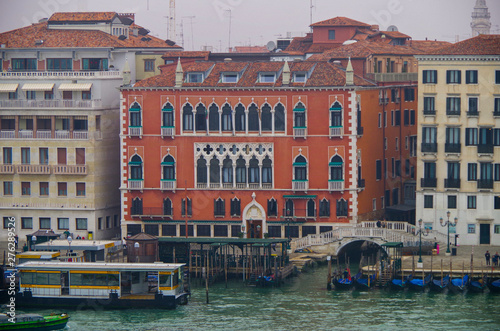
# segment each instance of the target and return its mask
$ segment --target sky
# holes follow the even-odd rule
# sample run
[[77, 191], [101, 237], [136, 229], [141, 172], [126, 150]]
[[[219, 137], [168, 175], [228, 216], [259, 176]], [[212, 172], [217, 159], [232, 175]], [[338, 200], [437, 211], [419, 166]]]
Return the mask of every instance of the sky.
[[[187, 50], [200, 50], [205, 46], [211, 46], [213, 51], [227, 51], [229, 46], [265, 45], [282, 37], [303, 35], [308, 32], [311, 21], [316, 22], [338, 16], [348, 17], [366, 23], [379, 25], [381, 30], [385, 30], [388, 26], [395, 25], [399, 31], [411, 36], [414, 40], [433, 39], [453, 42], [471, 37], [471, 16], [476, 0], [302, 0], [176, 0], [176, 42]], [[0, 0], [0, 33], [31, 24], [58, 11], [113, 11], [121, 13], [135, 13], [136, 23], [150, 30], [152, 35], [166, 39], [170, 0]], [[486, 0], [491, 15], [492, 33], [500, 34], [500, 0]]]

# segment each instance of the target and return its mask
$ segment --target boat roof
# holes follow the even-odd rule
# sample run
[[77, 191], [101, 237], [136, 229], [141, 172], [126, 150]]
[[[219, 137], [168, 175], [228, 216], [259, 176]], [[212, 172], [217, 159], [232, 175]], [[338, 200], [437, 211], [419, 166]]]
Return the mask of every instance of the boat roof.
[[53, 261], [47, 262], [33, 261], [29, 261], [16, 266], [20, 270], [44, 270], [49, 271], [53, 270], [62, 271], [83, 271], [81, 270], [90, 271], [173, 271], [185, 265], [186, 264], [161, 263], [163, 262], [151, 263], [115, 263], [93, 262], [59, 262]]
[[71, 243], [66, 239], [59, 239], [37, 244], [35, 246], [35, 250], [80, 250], [95, 251], [116, 246], [117, 247], [122, 247], [122, 240], [90, 240], [72, 239]]
[[21, 253], [20, 253], [16, 255], [17, 258], [22, 259], [47, 259], [54, 258], [60, 256], [60, 252], [44, 251], [29, 251]]

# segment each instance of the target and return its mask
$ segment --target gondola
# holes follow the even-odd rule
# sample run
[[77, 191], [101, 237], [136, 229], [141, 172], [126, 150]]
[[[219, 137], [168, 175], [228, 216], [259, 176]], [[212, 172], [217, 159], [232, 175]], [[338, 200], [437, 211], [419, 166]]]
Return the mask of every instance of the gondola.
[[388, 283], [388, 285], [391, 290], [397, 291], [401, 291], [408, 287], [408, 283], [413, 277], [413, 275], [409, 275], [403, 279], [399, 278], [395, 278], [391, 279]]
[[469, 276], [467, 275], [465, 275], [461, 278], [455, 278], [451, 279], [449, 286], [450, 289], [455, 293], [460, 293], [465, 291], [468, 287], [469, 281]]
[[448, 287], [450, 279], [450, 278], [449, 274], [441, 279], [434, 279], [430, 282], [429, 287], [431, 292], [438, 292], [438, 293], [442, 292]]
[[354, 280], [354, 286], [356, 290], [362, 291], [366, 291], [375, 286], [376, 275], [374, 274], [375, 275], [370, 275], [366, 278], [361, 278], [355, 277]]
[[347, 278], [345, 274], [343, 278], [339, 277], [335, 277], [333, 280], [333, 286], [334, 284], [336, 290], [350, 290], [353, 288], [354, 284], [354, 279], [360, 277], [361, 277], [361, 271], [355, 276], [354, 277], [350, 277], [350, 271], [348, 271]]
[[257, 286], [264, 287], [275, 286], [276, 281], [274, 273], [273, 275], [265, 276], [262, 275], [257, 278], [256, 283]]
[[500, 279], [493, 280], [491, 278], [487, 285], [490, 291], [490, 293], [500, 293]]
[[431, 280], [431, 274], [428, 274], [424, 279], [420, 278], [415, 278], [411, 279], [408, 283], [409, 289], [413, 291], [424, 291], [426, 287], [428, 287]]
[[468, 285], [468, 291], [472, 293], [482, 293], [485, 289], [487, 286], [486, 282], [485, 280], [481, 278], [482, 279], [472, 280], [470, 281]]

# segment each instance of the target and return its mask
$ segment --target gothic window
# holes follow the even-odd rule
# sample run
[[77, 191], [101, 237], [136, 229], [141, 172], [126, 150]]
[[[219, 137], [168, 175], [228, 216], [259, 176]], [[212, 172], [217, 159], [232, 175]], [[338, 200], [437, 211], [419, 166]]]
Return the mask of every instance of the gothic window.
[[262, 106], [261, 122], [262, 130], [263, 131], [272, 131], [272, 119], [271, 108], [267, 103]]
[[330, 109], [330, 127], [342, 127], [342, 107], [338, 101], [336, 101], [332, 106]]
[[233, 166], [232, 161], [228, 156], [223, 162], [223, 167], [222, 174], [223, 178], [223, 183], [228, 183], [232, 184], [233, 182]]
[[200, 103], [196, 108], [196, 131], [206, 131], [207, 127], [206, 126], [206, 119], [208, 114], [207, 111], [206, 107], [204, 105]]
[[241, 157], [236, 161], [236, 183], [246, 183], [246, 164], [245, 160]]
[[249, 106], [248, 113], [248, 130], [251, 131], [259, 131], [259, 112], [256, 105], [254, 104], [253, 104]]
[[219, 131], [219, 110], [217, 105], [213, 104], [212, 104], [209, 109], [209, 130], [212, 131]]
[[246, 118], [245, 109], [243, 105], [239, 103], [235, 109], [235, 131], [245, 131], [246, 123]]
[[186, 206], [187, 208], [187, 216], [192, 217], [192, 200], [189, 198], [187, 198], [187, 204], [185, 198], [183, 198], [181, 202], [181, 214], [182, 216], [186, 216]]
[[306, 127], [305, 118], [305, 106], [300, 101], [293, 110], [294, 120], [294, 128], [304, 128]]
[[163, 200], [163, 215], [168, 216], [172, 216], [173, 214], [172, 205], [172, 201], [168, 198], [167, 198]]
[[222, 131], [232, 131], [232, 113], [231, 106], [227, 104], [225, 104], [222, 109]]
[[296, 161], [293, 163], [294, 171], [294, 180], [302, 181], [307, 180], [307, 161], [304, 156], [300, 155], [294, 160]]
[[142, 199], [141, 199], [137, 197], [132, 200], [131, 213], [131, 215], [143, 215], [143, 206]]
[[284, 211], [285, 216], [293, 216], [294, 214], [294, 203], [292, 199], [287, 199], [285, 203], [285, 213]]
[[230, 209], [231, 216], [241, 216], [241, 200], [235, 197], [231, 201], [231, 205]]
[[220, 183], [220, 163], [218, 159], [214, 156], [210, 162], [210, 183], [216, 183], [214, 184]]
[[136, 102], [134, 102], [129, 109], [129, 126], [132, 127], [140, 127], [142, 126], [141, 109], [140, 105]]
[[183, 108], [183, 130], [192, 131], [193, 129], [193, 108], [188, 102]]
[[279, 103], [275, 106], [275, 110], [274, 119], [275, 117], [274, 123], [275, 127], [275, 131], [285, 131], [285, 110], [284, 106], [280, 103]]
[[277, 202], [276, 199], [272, 198], [271, 199], [267, 201], [267, 215], [270, 216], [277, 216], [278, 214]]
[[325, 198], [324, 199], [320, 201], [319, 216], [322, 217], [329, 217], [330, 215], [330, 201]]
[[346, 200], [342, 198], [343, 199], [337, 200], [336, 216], [348, 216], [348, 205]]
[[307, 203], [307, 217], [314, 217], [316, 216], [315, 201], [313, 199], [309, 199]]
[[167, 103], [162, 109], [162, 126], [165, 127], [174, 127], [174, 120], [173, 116], [174, 112], [173, 106], [169, 103]]
[[249, 165], [249, 169], [248, 173], [249, 183], [259, 183], [259, 163], [256, 157], [255, 156], [250, 160]]
[[163, 179], [166, 180], [175, 180], [175, 162], [174, 158], [170, 155], [167, 155], [163, 160], [162, 165], [161, 163], [163, 170]]
[[207, 183], [207, 163], [205, 159], [201, 158], [197, 160], [197, 183]]
[[268, 155], [262, 162], [262, 183], [272, 183], [272, 162]]
[[130, 171], [130, 179], [137, 179], [135, 180], [143, 179], [142, 166], [142, 160], [140, 156], [136, 155], [134, 155], [129, 163]]
[[225, 215], [225, 200], [224, 200], [219, 197], [218, 199], [214, 200], [214, 216], [224, 217]]
[[343, 162], [342, 158], [338, 155], [334, 155], [331, 159], [329, 166], [330, 166], [330, 179], [333, 181], [338, 181], [343, 180]]

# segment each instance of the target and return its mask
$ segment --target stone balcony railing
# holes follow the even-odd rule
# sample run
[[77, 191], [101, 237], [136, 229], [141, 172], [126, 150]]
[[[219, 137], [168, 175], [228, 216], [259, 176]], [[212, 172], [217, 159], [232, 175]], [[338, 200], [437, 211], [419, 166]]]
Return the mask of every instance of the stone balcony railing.
[[16, 173], [21, 174], [50, 174], [51, 172], [51, 167], [48, 165], [38, 165], [25, 164], [21, 165], [17, 165], [16, 168]]
[[122, 79], [123, 77], [121, 72], [117, 70], [103, 71], [69, 71], [18, 71], [0, 72], [0, 79], [36, 79], [40, 80], [59, 79]]
[[[89, 131], [77, 131], [59, 130], [55, 130], [53, 133], [52, 130], [38, 130], [35, 132], [32, 130], [19, 130], [17, 138], [16, 137], [16, 130], [0, 130], [0, 139], [66, 139], [85, 140], [89, 139]], [[95, 134], [96, 139], [101, 139], [101, 132], [97, 131]]]
[[15, 166], [11, 164], [1, 164], [0, 167], [0, 174], [14, 174]]
[[54, 174], [69, 175], [87, 175], [87, 166], [85, 165], [54, 165], [53, 168]]
[[176, 188], [176, 181], [175, 179], [173, 180], [161, 180], [161, 189], [164, 190], [170, 190], [174, 191]]
[[329, 190], [330, 191], [343, 191], [344, 189], [344, 181], [342, 180], [329, 180], [328, 184]]
[[86, 109], [101, 108], [102, 106], [102, 99], [82, 100], [68, 100], [56, 99], [54, 100], [0, 100], [0, 108], [28, 108], [26, 109], [35, 108], [82, 108]]
[[308, 180], [293, 180], [292, 183], [292, 190], [295, 191], [304, 191], [304, 192], [308, 190]]
[[337, 137], [342, 137], [343, 135], [343, 127], [330, 127], [329, 131], [330, 135], [330, 138]]

